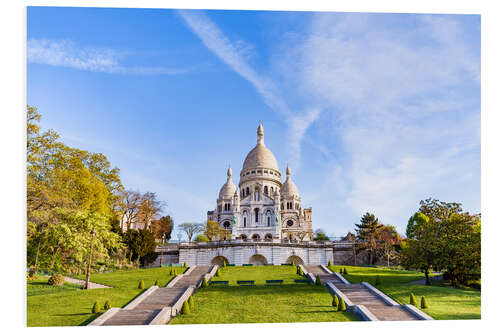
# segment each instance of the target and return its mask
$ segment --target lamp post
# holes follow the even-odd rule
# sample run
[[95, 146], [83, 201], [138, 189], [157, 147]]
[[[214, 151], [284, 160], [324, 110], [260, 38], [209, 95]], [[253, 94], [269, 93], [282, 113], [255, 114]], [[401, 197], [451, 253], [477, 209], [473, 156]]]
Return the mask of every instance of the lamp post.
[[90, 277], [90, 271], [92, 255], [93, 244], [96, 232], [94, 227], [90, 233], [92, 236], [92, 238], [90, 248], [89, 257], [87, 266], [86, 279], [84, 287], [84, 289], [89, 289]]

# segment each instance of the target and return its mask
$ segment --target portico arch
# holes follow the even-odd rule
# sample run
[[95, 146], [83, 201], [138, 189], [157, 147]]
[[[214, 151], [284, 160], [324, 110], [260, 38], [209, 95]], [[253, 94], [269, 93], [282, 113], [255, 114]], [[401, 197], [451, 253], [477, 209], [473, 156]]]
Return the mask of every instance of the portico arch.
[[287, 258], [285, 263], [287, 264], [291, 264], [292, 262], [292, 261], [297, 265], [304, 265], [304, 262], [299, 256], [293, 255]]
[[226, 257], [222, 256], [217, 256], [213, 258], [211, 262], [211, 265], [217, 265], [221, 267], [222, 267], [225, 260], [226, 264], [229, 264], [229, 260]]
[[253, 255], [252, 255], [249, 260], [249, 264], [258, 265], [256, 266], [263, 265], [264, 265], [268, 263], [266, 258], [263, 255], [257, 254]]

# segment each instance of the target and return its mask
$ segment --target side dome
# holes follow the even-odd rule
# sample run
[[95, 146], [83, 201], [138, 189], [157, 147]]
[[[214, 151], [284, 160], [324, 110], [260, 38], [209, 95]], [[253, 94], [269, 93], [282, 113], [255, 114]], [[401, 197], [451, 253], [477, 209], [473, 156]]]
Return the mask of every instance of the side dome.
[[273, 169], [279, 172], [278, 164], [276, 159], [272, 152], [264, 145], [264, 132], [262, 124], [260, 122], [257, 132], [258, 139], [257, 144], [248, 154], [245, 159], [242, 170], [242, 173], [248, 169], [259, 168], [264, 168]]
[[297, 188], [296, 184], [292, 181], [291, 176], [291, 171], [289, 166], [287, 166], [286, 173], [286, 180], [283, 184], [280, 191], [282, 197], [289, 197], [293, 196], [300, 197], [298, 188]]
[[221, 199], [225, 197], [232, 197], [237, 193], [237, 189], [235, 185], [232, 181], [232, 170], [229, 166], [227, 173], [227, 180], [225, 184], [222, 187], [219, 192], [219, 198]]

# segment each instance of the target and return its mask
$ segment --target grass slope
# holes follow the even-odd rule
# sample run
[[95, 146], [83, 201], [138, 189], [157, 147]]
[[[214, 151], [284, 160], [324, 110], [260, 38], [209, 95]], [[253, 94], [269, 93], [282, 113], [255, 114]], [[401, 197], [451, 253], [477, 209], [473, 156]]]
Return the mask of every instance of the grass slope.
[[[123, 307], [146, 289], [151, 287], [157, 278], [161, 287], [166, 284], [174, 277], [169, 275], [170, 268], [154, 268], [152, 269], [141, 269], [130, 271], [123, 271], [108, 273], [96, 273], [91, 275], [91, 281], [111, 286], [110, 288], [83, 290], [74, 288], [69, 284], [59, 287], [44, 288], [43, 284], [48, 278], [41, 278], [37, 280], [27, 282], [27, 326], [68, 326], [85, 325], [99, 315], [90, 313], [94, 301], [98, 301], [103, 306], [106, 300], [110, 300], [112, 307]], [[139, 280], [144, 280], [145, 284], [144, 290], [138, 289]], [[185, 268], [178, 268], [179, 273], [183, 272]], [[51, 292], [43, 291], [44, 289]], [[85, 278], [81, 276], [77, 278]]]
[[[408, 284], [408, 282], [424, 278], [423, 273], [412, 271], [404, 271], [381, 268], [377, 268], [357, 267], [347, 266], [348, 274], [343, 276], [351, 283], [358, 283], [365, 281], [375, 285], [375, 279], [378, 274], [381, 278], [382, 284], [376, 287], [401, 304], [409, 304], [409, 296], [412, 291], [417, 296], [418, 306], [420, 308], [420, 300], [421, 296], [425, 296], [429, 304], [429, 308], [420, 310], [425, 312], [435, 319], [440, 320], [475, 319], [481, 319], [481, 292], [476, 290], [469, 290], [447, 287], [418, 285]], [[335, 266], [335, 271], [338, 271], [339, 266]]]
[[[295, 268], [288, 266], [257, 266], [253, 267], [226, 267], [221, 270], [222, 274], [219, 278], [214, 276], [214, 280], [228, 280], [231, 286], [211, 286], [207, 288], [198, 290], [194, 295], [195, 309], [190, 315], [181, 315], [174, 318], [170, 324], [210, 324], [233, 323], [266, 323], [289, 322], [326, 322], [359, 320], [356, 316], [347, 312], [335, 312], [331, 306], [332, 298], [325, 288], [309, 284], [294, 284], [293, 279], [301, 279], [295, 272]], [[284, 285], [272, 286], [265, 286], [266, 279], [284, 279]], [[256, 286], [236, 286], [236, 280], [255, 280]]]

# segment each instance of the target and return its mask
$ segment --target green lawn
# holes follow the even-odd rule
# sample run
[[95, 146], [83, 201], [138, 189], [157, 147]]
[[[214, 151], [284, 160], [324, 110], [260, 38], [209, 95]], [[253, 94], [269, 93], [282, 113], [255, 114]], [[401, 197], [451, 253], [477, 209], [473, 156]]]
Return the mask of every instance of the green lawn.
[[[110, 300], [112, 307], [123, 307], [142, 292], [138, 287], [139, 281], [144, 279], [146, 290], [158, 279], [160, 286], [167, 284], [173, 278], [168, 273], [171, 268], [153, 268], [118, 272], [91, 274], [91, 281], [111, 286], [114, 288], [109, 288], [85, 290], [77, 289], [74, 285], [66, 284], [60, 287], [50, 287], [43, 284], [48, 278], [41, 278], [37, 280], [27, 282], [27, 326], [68, 326], [85, 325], [98, 316], [91, 313], [91, 309], [94, 301], [98, 301], [102, 306], [106, 300]], [[183, 272], [185, 268], [178, 268], [179, 273]]]
[[[421, 309], [435, 319], [441, 320], [466, 319], [481, 319], [481, 292], [476, 290], [470, 290], [439, 286], [412, 285], [407, 282], [421, 279], [425, 277], [423, 273], [412, 271], [406, 271], [394, 270], [383, 268], [374, 268], [346, 266], [348, 271], [348, 275], [343, 275], [350, 283], [358, 283], [365, 281], [374, 285], [376, 276], [380, 274], [382, 284], [376, 287], [401, 304], [409, 304], [409, 296], [412, 291], [417, 297], [420, 303], [420, 296], [425, 296], [429, 304], [429, 309]], [[340, 266], [334, 266], [337, 273]]]
[[[227, 267], [222, 269], [222, 276], [213, 278], [216, 280], [228, 280], [231, 286], [211, 286], [207, 288], [198, 290], [194, 295], [195, 309], [190, 315], [179, 315], [172, 320], [170, 324], [210, 324], [233, 323], [265, 323], [288, 322], [323, 322], [360, 320], [354, 315], [347, 312], [335, 312], [331, 305], [332, 297], [324, 287], [320, 287], [310, 284], [294, 284], [293, 279], [301, 279], [295, 272], [295, 268], [288, 266], [251, 266], [247, 267]], [[265, 286], [265, 279], [284, 279], [284, 285], [279, 286]], [[255, 280], [256, 286], [236, 286], [236, 280]]]

